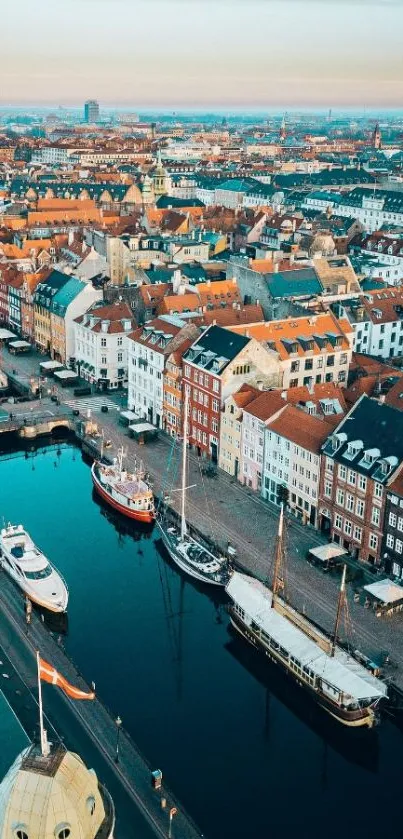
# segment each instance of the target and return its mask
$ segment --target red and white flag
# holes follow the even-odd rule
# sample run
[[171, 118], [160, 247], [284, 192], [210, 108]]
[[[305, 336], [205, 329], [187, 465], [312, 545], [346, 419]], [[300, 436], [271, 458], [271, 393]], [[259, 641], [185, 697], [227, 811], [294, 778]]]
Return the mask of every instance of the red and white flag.
[[39, 658], [39, 676], [41, 680], [61, 688], [66, 695], [75, 700], [95, 700], [95, 692], [85, 692], [75, 687], [68, 682], [55, 668], [40, 657]]

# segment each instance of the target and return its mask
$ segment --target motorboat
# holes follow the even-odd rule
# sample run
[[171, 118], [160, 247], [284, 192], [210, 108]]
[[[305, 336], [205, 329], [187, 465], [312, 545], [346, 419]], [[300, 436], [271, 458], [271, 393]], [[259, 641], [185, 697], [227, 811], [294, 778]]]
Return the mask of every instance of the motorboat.
[[21, 524], [17, 525], [9, 524], [0, 531], [0, 564], [28, 598], [34, 603], [52, 612], [59, 613], [66, 613], [68, 602], [68, 591], [66, 583], [61, 575], [37, 546]]

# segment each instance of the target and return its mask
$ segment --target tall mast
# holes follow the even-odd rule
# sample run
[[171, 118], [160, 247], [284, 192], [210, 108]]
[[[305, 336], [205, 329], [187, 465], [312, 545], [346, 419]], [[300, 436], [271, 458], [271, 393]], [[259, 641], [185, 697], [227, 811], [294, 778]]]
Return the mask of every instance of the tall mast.
[[284, 508], [283, 502], [281, 504], [276, 549], [272, 588], [272, 598], [271, 607], [274, 608], [277, 595], [279, 591], [283, 586], [283, 582], [280, 576], [280, 571], [282, 562], [283, 548], [283, 530]]
[[36, 652], [37, 666], [38, 692], [39, 715], [40, 729], [40, 738], [41, 752], [43, 757], [48, 756], [50, 750], [49, 745], [47, 738], [47, 733], [44, 727], [43, 716], [42, 691], [41, 681], [40, 674], [40, 662], [39, 651]]
[[338, 600], [337, 610], [334, 630], [331, 649], [331, 656], [334, 657], [337, 640], [338, 632], [342, 610], [344, 604], [345, 596], [345, 590], [346, 568], [346, 563], [343, 568], [342, 578], [341, 583]]
[[187, 459], [187, 449], [188, 427], [188, 415], [189, 393], [185, 384], [184, 418], [183, 450], [182, 463], [182, 482], [181, 505], [181, 539], [183, 540], [186, 533], [185, 504], [186, 469]]

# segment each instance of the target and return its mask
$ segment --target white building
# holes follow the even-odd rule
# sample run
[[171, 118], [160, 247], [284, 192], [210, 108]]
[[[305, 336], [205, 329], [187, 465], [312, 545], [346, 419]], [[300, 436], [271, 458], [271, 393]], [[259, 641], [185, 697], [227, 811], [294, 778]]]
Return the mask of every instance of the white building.
[[187, 324], [177, 316], [165, 315], [148, 322], [130, 335], [128, 341], [128, 408], [146, 419], [157, 427], [163, 427], [163, 403], [164, 399], [163, 382], [166, 362], [171, 353], [179, 348], [184, 341], [194, 340], [199, 334], [199, 330], [192, 324]]
[[322, 445], [332, 431], [334, 426], [325, 419], [310, 415], [296, 406], [287, 404], [266, 426], [265, 435], [262, 495], [267, 500], [278, 504], [281, 500], [281, 488], [285, 486], [288, 491], [288, 505], [296, 515], [304, 521], [316, 526], [320, 475], [320, 450]]
[[354, 351], [367, 354], [386, 359], [403, 356], [403, 286], [375, 290], [356, 300], [343, 304], [343, 315], [349, 319], [354, 331]]
[[365, 229], [371, 232], [380, 229], [384, 224], [403, 225], [403, 192], [399, 191], [366, 189], [362, 187], [357, 187], [342, 197], [337, 209], [337, 215], [348, 216], [359, 220]]
[[103, 390], [113, 390], [127, 384], [128, 352], [128, 336], [136, 326], [130, 307], [125, 303], [120, 301], [109, 305], [93, 308], [75, 321], [75, 367], [83, 378]]

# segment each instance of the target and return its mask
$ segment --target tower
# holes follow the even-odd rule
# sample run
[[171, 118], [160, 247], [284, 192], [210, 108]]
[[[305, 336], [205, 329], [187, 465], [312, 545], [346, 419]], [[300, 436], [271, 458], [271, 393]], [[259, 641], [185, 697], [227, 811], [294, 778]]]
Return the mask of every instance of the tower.
[[99, 118], [99, 103], [94, 100], [88, 100], [84, 106], [84, 119], [86, 123], [93, 124], [97, 122]]
[[381, 143], [382, 139], [380, 130], [379, 123], [377, 123], [374, 130], [373, 135], [373, 147], [377, 150], [381, 148]]
[[154, 189], [153, 185], [153, 181], [150, 176], [146, 174], [144, 178], [143, 183], [141, 188], [142, 196], [142, 202], [144, 206], [156, 203], [155, 202]]
[[157, 164], [153, 174], [153, 181], [154, 193], [156, 198], [166, 194], [168, 191], [168, 174], [165, 168], [162, 163], [161, 152], [159, 148], [157, 155]]
[[286, 129], [286, 125], [285, 116], [284, 114], [282, 121], [280, 130], [279, 135], [281, 141], [283, 142], [286, 138], [287, 133]]

